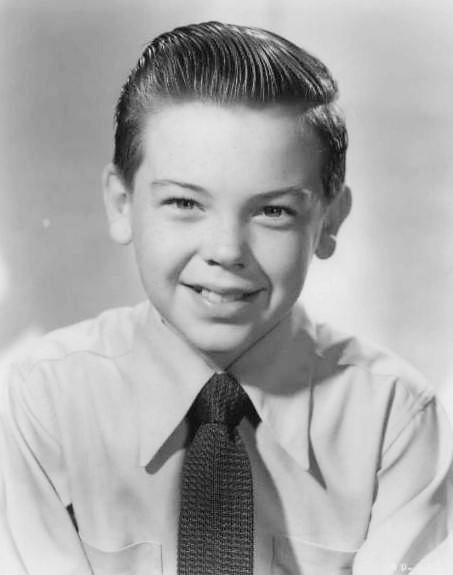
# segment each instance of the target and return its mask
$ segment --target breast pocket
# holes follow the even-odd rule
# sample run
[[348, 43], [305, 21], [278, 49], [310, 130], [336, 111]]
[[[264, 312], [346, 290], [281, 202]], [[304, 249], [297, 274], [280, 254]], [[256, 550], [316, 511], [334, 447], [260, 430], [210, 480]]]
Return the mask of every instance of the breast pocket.
[[82, 539], [82, 541], [86, 554], [94, 575], [162, 575], [163, 571], [162, 564], [162, 548], [160, 544], [153, 542], [146, 541], [133, 544], [118, 549], [108, 550], [104, 550], [90, 544]]
[[291, 537], [279, 536], [273, 537], [273, 548], [272, 575], [347, 575], [352, 573], [352, 567], [356, 551], [347, 551], [334, 549]]

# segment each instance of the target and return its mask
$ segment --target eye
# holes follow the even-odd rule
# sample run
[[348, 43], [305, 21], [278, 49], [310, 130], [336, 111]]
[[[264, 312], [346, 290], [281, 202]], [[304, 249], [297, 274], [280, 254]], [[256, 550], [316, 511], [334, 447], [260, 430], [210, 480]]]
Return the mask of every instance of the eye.
[[164, 205], [172, 205], [179, 209], [184, 210], [190, 210], [194, 209], [197, 205], [196, 201], [190, 198], [178, 197], [172, 197], [174, 198], [169, 198], [164, 201]]
[[261, 213], [267, 217], [274, 218], [280, 218], [286, 216], [295, 216], [295, 211], [288, 207], [276, 205], [268, 205], [270, 206], [265, 206], [261, 209]]

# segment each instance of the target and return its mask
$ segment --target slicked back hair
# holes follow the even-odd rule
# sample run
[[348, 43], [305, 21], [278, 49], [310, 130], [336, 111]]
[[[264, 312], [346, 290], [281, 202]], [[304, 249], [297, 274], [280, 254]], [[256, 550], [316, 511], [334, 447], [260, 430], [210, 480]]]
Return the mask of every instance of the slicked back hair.
[[256, 28], [212, 22], [207, 22], [178, 28], [157, 37], [147, 45], [123, 87], [116, 107], [115, 122], [115, 145], [113, 161], [127, 188], [132, 192], [135, 175], [143, 160], [142, 136], [146, 119], [158, 103], [193, 100], [212, 102], [222, 105], [240, 104], [262, 107], [274, 105], [287, 105], [299, 107], [303, 121], [314, 129], [320, 140], [324, 157], [321, 175], [326, 199], [332, 199], [344, 183], [346, 153], [348, 141], [344, 119], [336, 104], [338, 88], [328, 69], [321, 61], [287, 40], [271, 32]]

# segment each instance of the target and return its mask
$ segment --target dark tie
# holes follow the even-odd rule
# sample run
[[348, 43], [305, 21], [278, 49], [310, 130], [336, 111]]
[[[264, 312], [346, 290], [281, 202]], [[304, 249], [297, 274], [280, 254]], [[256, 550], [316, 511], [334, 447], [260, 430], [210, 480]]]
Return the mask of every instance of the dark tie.
[[189, 412], [189, 418], [196, 430], [184, 460], [178, 540], [178, 575], [253, 575], [254, 534], [253, 487], [251, 468], [247, 452], [239, 435], [237, 426], [244, 415], [252, 409], [250, 401], [242, 388], [232, 376], [224, 372], [213, 376], [202, 389]]

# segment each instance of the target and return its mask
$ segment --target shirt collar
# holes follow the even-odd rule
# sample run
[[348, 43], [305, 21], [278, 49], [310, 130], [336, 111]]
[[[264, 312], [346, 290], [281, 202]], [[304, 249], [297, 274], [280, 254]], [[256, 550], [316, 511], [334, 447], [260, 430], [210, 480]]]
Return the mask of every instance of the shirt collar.
[[[305, 469], [309, 469], [309, 431], [311, 404], [311, 379], [316, 357], [321, 354], [317, 346], [314, 327], [303, 308], [295, 307], [279, 324], [259, 340], [229, 367], [228, 371], [236, 377], [249, 396], [263, 424], [269, 428], [279, 444]], [[139, 436], [139, 465], [146, 466], [178, 427], [200, 390], [214, 372], [213, 367], [184, 340], [167, 325], [151, 305], [147, 305], [141, 319], [137, 324], [132, 351], [127, 358], [122, 358], [122, 367], [137, 389], [137, 405]]]
[[305, 469], [309, 469], [309, 432], [312, 390], [312, 376], [317, 357], [320, 353], [315, 339], [315, 328], [302, 307], [295, 307], [278, 325], [255, 344], [229, 368], [247, 392], [260, 418], [269, 428], [280, 445]]

